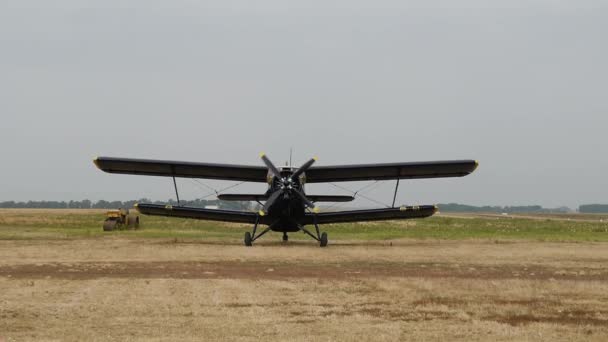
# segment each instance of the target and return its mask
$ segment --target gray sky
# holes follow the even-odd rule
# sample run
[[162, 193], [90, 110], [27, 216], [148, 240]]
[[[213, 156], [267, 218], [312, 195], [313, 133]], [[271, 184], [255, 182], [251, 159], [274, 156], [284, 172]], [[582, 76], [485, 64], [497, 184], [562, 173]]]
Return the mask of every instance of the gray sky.
[[[96, 169], [90, 160], [98, 155], [251, 164], [261, 165], [257, 154], [264, 150], [276, 163], [284, 162], [292, 145], [299, 163], [313, 155], [319, 156], [318, 165], [471, 158], [481, 161], [477, 173], [465, 178], [403, 182], [398, 203], [454, 202], [505, 205], [532, 204], [555, 206], [607, 201], [608, 141], [608, 1], [425, 1], [115, 1], [56, 1], [0, 0], [0, 177], [0, 200], [168, 198], [173, 195], [170, 179], [106, 174]], [[183, 179], [184, 197], [196, 197], [206, 192]], [[389, 203], [392, 183], [370, 194]], [[243, 188], [248, 191], [263, 190], [263, 184]], [[331, 188], [313, 188], [316, 193], [329, 192]]]

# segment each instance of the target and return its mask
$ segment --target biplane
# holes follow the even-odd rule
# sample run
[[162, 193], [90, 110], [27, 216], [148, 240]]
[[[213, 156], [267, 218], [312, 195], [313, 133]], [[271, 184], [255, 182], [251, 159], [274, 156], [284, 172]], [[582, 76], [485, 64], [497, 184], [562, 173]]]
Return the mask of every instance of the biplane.
[[[263, 152], [260, 156], [265, 166], [253, 166], [140, 159], [132, 159], [108, 157], [99, 157], [94, 160], [95, 166], [108, 173], [172, 177], [176, 193], [178, 206], [138, 203], [135, 207], [143, 214], [253, 224], [252, 232], [245, 232], [244, 243], [248, 247], [269, 231], [282, 232], [284, 241], [288, 241], [288, 233], [302, 231], [318, 242], [322, 248], [328, 245], [327, 232], [320, 233], [319, 225], [323, 224], [368, 221], [412, 219], [432, 216], [439, 209], [434, 205], [406, 206], [394, 207], [400, 179], [418, 179], [466, 176], [473, 172], [479, 164], [474, 160], [391, 163], [350, 165], [313, 166], [317, 158], [310, 159], [299, 168], [275, 166]], [[180, 204], [176, 178], [190, 178], [267, 183], [268, 187], [264, 194], [219, 194], [217, 199], [225, 201], [254, 201], [259, 203], [261, 208], [256, 212], [187, 207]], [[315, 203], [322, 202], [348, 202], [354, 200], [354, 196], [336, 195], [308, 195], [305, 191], [305, 184], [362, 181], [384, 181], [396, 180], [392, 206], [386, 208], [339, 211], [319, 211]], [[266, 226], [264, 230], [258, 231], [259, 225]], [[314, 233], [306, 227], [314, 226]]]

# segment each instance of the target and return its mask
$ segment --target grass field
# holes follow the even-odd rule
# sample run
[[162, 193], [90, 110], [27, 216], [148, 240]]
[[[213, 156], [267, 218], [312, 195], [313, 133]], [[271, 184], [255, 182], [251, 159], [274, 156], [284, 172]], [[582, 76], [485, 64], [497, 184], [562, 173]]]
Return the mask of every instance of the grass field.
[[[586, 220], [569, 220], [573, 216], [567, 216], [562, 219], [548, 218], [541, 216], [536, 219], [512, 217], [486, 216], [473, 216], [469, 215], [437, 217], [421, 220], [326, 225], [322, 228], [328, 232], [331, 240], [369, 240], [378, 241], [398, 239], [431, 239], [452, 240], [473, 239], [508, 240], [561, 241], [577, 242], [588, 241], [608, 241], [608, 220], [600, 221], [604, 217], [598, 216], [594, 221], [585, 216]], [[63, 239], [113, 237], [134, 238], [173, 238], [181, 240], [203, 240], [207, 242], [219, 242], [238, 243], [242, 240], [244, 232], [252, 228], [247, 225], [150, 216], [142, 217], [142, 230], [124, 230], [107, 233], [101, 229], [105, 211], [101, 210], [72, 210], [0, 209], [0, 239]], [[269, 234], [261, 241], [280, 240], [280, 234]], [[310, 240], [305, 234], [300, 233], [289, 236], [296, 240]]]
[[253, 248], [242, 247], [242, 237], [248, 226], [142, 216], [142, 230], [102, 232], [103, 211], [55, 210], [0, 210], [0, 341], [56, 340], [81, 341], [239, 340], [348, 341], [456, 340], [467, 341], [608, 341], [608, 224], [595, 216], [512, 218], [469, 215], [409, 221], [322, 226], [330, 238], [330, 245], [324, 249], [302, 234], [291, 234], [289, 243], [282, 243], [280, 233], [268, 234]]

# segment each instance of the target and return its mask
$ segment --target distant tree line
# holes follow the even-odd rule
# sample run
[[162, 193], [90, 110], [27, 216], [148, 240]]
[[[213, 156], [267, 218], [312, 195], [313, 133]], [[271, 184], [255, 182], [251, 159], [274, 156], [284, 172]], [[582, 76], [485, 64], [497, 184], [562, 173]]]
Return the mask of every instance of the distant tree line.
[[572, 211], [571, 209], [566, 207], [554, 208], [544, 208], [540, 205], [518, 206], [476, 206], [453, 203], [447, 204], [439, 204], [439, 210], [443, 212], [465, 212], [488, 213], [567, 213]]
[[[24, 202], [8, 201], [0, 202], [0, 208], [30, 208], [59, 209], [103, 209], [132, 208], [135, 203], [145, 203], [177, 205], [176, 200], [160, 201], [155, 201], [143, 198], [139, 200], [115, 201], [100, 200], [94, 202], [87, 199], [80, 201], [30, 201]], [[574, 211], [566, 207], [554, 208], [544, 208], [540, 205], [518, 206], [476, 206], [454, 203], [439, 204], [439, 210], [443, 212], [511, 213], [566, 213]], [[203, 208], [209, 206], [216, 206], [221, 209], [238, 210], [251, 210], [255, 204], [250, 202], [222, 201], [214, 200], [194, 199], [196, 200], [183, 200], [179, 203], [184, 206]], [[608, 213], [608, 204], [588, 204], [579, 206], [578, 212], [582, 213]]]
[[[155, 201], [143, 198], [139, 200], [119, 201], [111, 201], [101, 200], [94, 202], [87, 199], [80, 201], [32, 201], [22, 202], [10, 201], [0, 202], [0, 208], [28, 208], [61, 209], [105, 209], [132, 208], [135, 203], [145, 203], [177, 205], [177, 202], [173, 200], [163, 201]], [[185, 206], [203, 208], [209, 206], [216, 206], [221, 209], [242, 210], [249, 210], [252, 205], [248, 202], [240, 202], [194, 199], [196, 200], [184, 200], [180, 201], [180, 205]]]
[[589, 204], [587, 205], [583, 205], [579, 206], [579, 212], [582, 213], [608, 213], [608, 204]]

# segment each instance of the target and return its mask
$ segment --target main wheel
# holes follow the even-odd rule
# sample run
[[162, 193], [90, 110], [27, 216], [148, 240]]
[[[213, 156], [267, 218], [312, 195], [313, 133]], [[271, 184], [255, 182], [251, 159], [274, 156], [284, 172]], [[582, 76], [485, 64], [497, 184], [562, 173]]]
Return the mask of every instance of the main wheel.
[[246, 232], [244, 238], [244, 242], [245, 246], [252, 246], [252, 238], [250, 232]]
[[130, 229], [138, 229], [139, 227], [139, 217], [136, 215], [128, 215], [127, 220], [127, 228]]
[[117, 229], [117, 221], [113, 220], [106, 220], [105, 222], [104, 220], [103, 229], [105, 231], [113, 231], [116, 227]]
[[320, 247], [326, 247], [328, 243], [328, 239], [327, 234], [326, 232], [323, 232], [320, 239]]
[[286, 232], [284, 232], [283, 235], [282, 240], [285, 242], [289, 241], [288, 240], [288, 236]]

